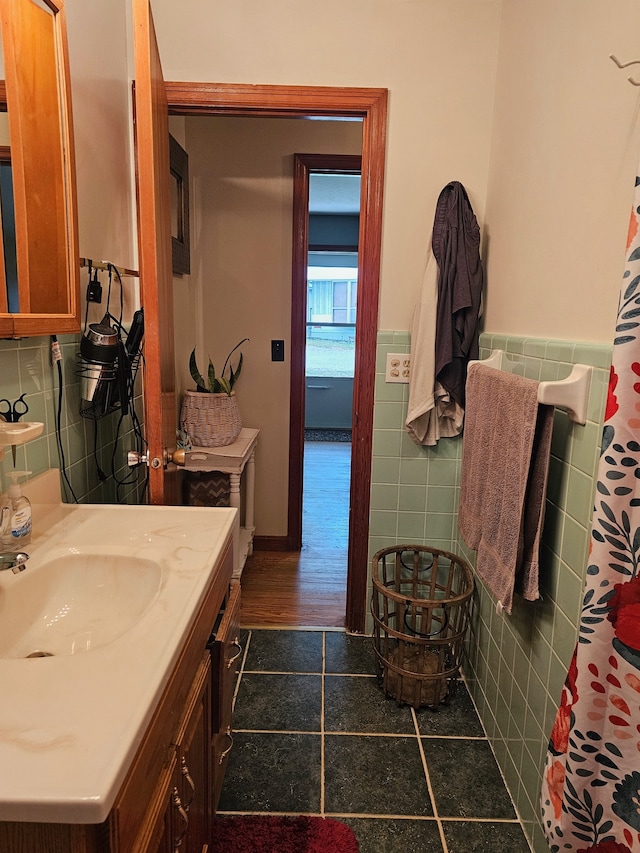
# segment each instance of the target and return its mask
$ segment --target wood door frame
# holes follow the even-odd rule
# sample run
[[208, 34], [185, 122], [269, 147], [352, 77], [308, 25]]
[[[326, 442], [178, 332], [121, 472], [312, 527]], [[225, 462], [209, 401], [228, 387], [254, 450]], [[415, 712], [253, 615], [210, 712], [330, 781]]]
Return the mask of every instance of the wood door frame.
[[171, 206], [169, 176], [169, 150], [168, 109], [161, 62], [149, 0], [134, 0], [132, 8], [135, 68], [133, 94], [138, 246], [141, 303], [144, 308], [145, 329], [144, 352], [144, 411], [149, 463], [149, 503], [163, 505], [177, 505], [179, 501], [178, 476], [176, 467], [164, 467], [164, 451], [175, 447], [177, 416], [175, 388], [175, 362], [173, 324], [173, 280], [171, 260]]
[[[388, 90], [380, 88], [351, 88], [176, 82], [165, 82], [169, 114], [188, 116], [240, 116], [306, 118], [362, 118], [362, 149], [359, 245], [359, 295], [356, 321], [360, 334], [356, 349], [353, 410], [352, 457], [346, 621], [347, 631], [362, 633], [365, 629], [368, 568], [368, 546], [376, 350], [382, 227], [382, 211]], [[289, 490], [301, 503], [302, 470], [296, 471], [294, 458], [290, 464]], [[304, 417], [290, 426], [290, 442], [296, 435], [298, 442], [304, 438]], [[304, 376], [295, 375], [292, 363], [290, 383], [304, 383]]]

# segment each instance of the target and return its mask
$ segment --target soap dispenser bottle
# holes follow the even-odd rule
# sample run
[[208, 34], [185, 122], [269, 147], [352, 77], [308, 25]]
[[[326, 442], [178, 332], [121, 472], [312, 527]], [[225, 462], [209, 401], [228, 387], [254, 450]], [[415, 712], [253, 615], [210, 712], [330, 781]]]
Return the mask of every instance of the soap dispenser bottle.
[[11, 538], [10, 534], [11, 530], [11, 506], [7, 495], [2, 495], [0, 498], [0, 550], [4, 549], [4, 547], [10, 544]]
[[2, 546], [11, 548], [13, 550], [21, 550], [31, 541], [32, 527], [32, 511], [31, 504], [27, 497], [23, 495], [17, 479], [22, 476], [27, 476], [32, 472], [20, 471], [14, 471], [7, 474], [12, 481], [7, 493], [7, 502], [9, 506], [9, 521], [2, 526]]

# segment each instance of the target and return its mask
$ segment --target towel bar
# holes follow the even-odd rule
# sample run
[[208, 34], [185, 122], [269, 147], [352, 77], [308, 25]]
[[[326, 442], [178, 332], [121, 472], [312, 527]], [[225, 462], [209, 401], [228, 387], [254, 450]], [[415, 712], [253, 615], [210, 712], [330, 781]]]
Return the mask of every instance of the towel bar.
[[[538, 392], [538, 401], [543, 404], [556, 406], [567, 410], [569, 418], [576, 423], [585, 424], [586, 420], [589, 395], [590, 381], [593, 368], [587, 365], [575, 364], [568, 378], [555, 381], [543, 381], [539, 383]], [[504, 350], [494, 350], [489, 357], [480, 361], [470, 362], [470, 364], [476, 363], [497, 369], [503, 369]]]

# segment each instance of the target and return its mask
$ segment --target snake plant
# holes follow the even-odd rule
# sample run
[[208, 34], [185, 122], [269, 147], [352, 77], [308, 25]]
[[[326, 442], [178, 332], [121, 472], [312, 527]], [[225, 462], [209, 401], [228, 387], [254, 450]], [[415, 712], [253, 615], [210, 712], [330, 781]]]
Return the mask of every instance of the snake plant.
[[[243, 356], [241, 352], [235, 370], [230, 362], [231, 356], [245, 341], [249, 341], [249, 338], [243, 338], [229, 353], [224, 363], [221, 375], [216, 375], [215, 368], [210, 358], [208, 368], [206, 382], [197, 366], [195, 346], [191, 353], [189, 363], [190, 373], [196, 385], [196, 391], [203, 393], [222, 393], [231, 395], [234, 386], [240, 375], [243, 362]], [[228, 366], [228, 376], [224, 375]]]

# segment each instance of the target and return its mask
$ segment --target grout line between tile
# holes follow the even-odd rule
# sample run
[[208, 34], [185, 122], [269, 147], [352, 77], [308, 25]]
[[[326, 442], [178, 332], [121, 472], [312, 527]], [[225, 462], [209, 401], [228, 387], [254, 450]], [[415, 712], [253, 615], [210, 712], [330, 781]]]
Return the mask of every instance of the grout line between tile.
[[339, 818], [348, 818], [387, 819], [400, 821], [403, 820], [409, 821], [436, 822], [436, 820], [433, 816], [400, 814], [388, 813], [369, 813], [365, 812], [361, 813], [355, 812], [329, 812], [326, 817]]
[[521, 827], [521, 822], [516, 818], [481, 817], [457, 816], [447, 816], [443, 818], [439, 818], [442, 822], [451, 823], [478, 823], [499, 824], [511, 825]]
[[237, 728], [233, 731], [237, 733], [270, 734], [293, 735], [312, 735], [321, 736], [323, 731], [319, 730], [289, 729], [269, 729], [247, 728]]
[[489, 741], [488, 737], [477, 735], [465, 735], [443, 734], [434, 733], [436, 734], [421, 733], [419, 737], [424, 740], [440, 740], [444, 739], [448, 740], [479, 741]]
[[417, 741], [428, 791], [430, 799], [442, 846], [443, 853], [449, 853], [443, 828], [442, 822], [439, 817], [438, 811], [427, 762], [421, 737], [415, 708], [411, 708], [411, 714], [417, 738]]
[[[414, 815], [377, 812], [326, 812], [322, 815], [318, 812], [309, 811], [303, 813], [310, 816], [314, 815], [333, 818], [344, 818], [387, 819], [399, 821], [415, 821], [439, 823], [456, 823], [499, 824], [520, 827], [520, 821], [516, 819], [458, 816], [449, 816], [440, 819], [430, 815]], [[286, 811], [280, 811], [258, 812], [250, 810], [230, 810], [218, 809], [215, 814], [228, 816], [261, 814], [268, 815], [297, 816], [301, 814], [300, 812]]]
[[326, 731], [322, 723], [319, 730], [305, 729], [272, 729], [244, 728], [236, 727], [235, 732], [253, 732], [257, 734], [309, 734], [322, 735], [326, 737], [360, 737], [383, 738], [401, 738], [409, 740], [461, 740], [466, 742], [473, 741], [488, 741], [488, 738], [453, 735], [419, 735], [409, 732], [388, 731], [382, 732], [360, 731]]
[[[322, 671], [312, 670], [307, 671], [297, 670], [258, 670], [246, 669], [243, 674], [262, 675], [294, 675], [315, 676], [317, 677], [323, 675]], [[328, 673], [326, 674], [330, 677], [334, 674]], [[372, 676], [364, 676], [368, 678]]]

